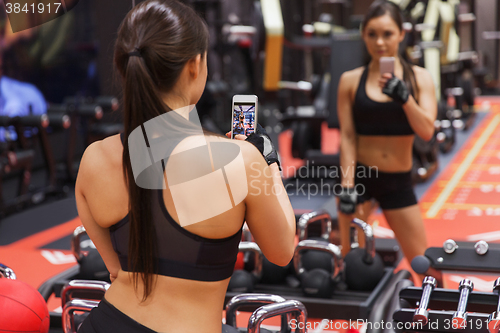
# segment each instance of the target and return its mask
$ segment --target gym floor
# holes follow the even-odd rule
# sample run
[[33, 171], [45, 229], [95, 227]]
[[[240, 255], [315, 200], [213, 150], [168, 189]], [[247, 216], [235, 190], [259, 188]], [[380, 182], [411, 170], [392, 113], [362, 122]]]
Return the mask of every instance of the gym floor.
[[[474, 242], [481, 239], [491, 243], [500, 241], [500, 233], [496, 224], [500, 215], [500, 97], [478, 97], [476, 102], [477, 118], [473, 127], [459, 133], [457, 142], [450, 153], [439, 155], [439, 171], [428, 181], [416, 187], [427, 233], [429, 246], [441, 246], [446, 239]], [[69, 197], [61, 200], [53, 200], [8, 217], [0, 222], [0, 254], [1, 262], [12, 268], [19, 279], [37, 288], [48, 279], [77, 265], [75, 259], [70, 250], [70, 237], [74, 229], [80, 225], [72, 189]], [[498, 277], [491, 274], [476, 274], [452, 272], [444, 275], [444, 287], [456, 289], [460, 280], [465, 278], [472, 279], [477, 291], [490, 291], [493, 281]], [[335, 211], [334, 198], [320, 196], [307, 198], [300, 197], [291, 198], [294, 206], [300, 213], [320, 208]], [[393, 238], [392, 232], [381, 214], [377, 212], [370, 217], [377, 238]], [[60, 311], [60, 300], [52, 297], [48, 303], [50, 311]], [[398, 269], [409, 269], [409, 264], [405, 259], [398, 264]], [[244, 314], [237, 321], [243, 323], [248, 319]]]

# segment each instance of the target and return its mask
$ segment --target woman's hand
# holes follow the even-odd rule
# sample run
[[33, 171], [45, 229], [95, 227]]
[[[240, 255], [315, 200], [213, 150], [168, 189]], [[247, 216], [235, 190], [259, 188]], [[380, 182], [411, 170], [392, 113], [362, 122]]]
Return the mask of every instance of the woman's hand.
[[[239, 140], [243, 140], [243, 141], [247, 139], [247, 136], [239, 134], [237, 134], [236, 136], [235, 134], [235, 139]], [[226, 135], [226, 137], [231, 138], [231, 132], [227, 132]]]
[[384, 73], [379, 80], [379, 85], [382, 85], [382, 92], [390, 97], [395, 101], [403, 105], [408, 101], [409, 97], [409, 91], [404, 82], [397, 77], [392, 74]]
[[[235, 135], [235, 139], [240, 140], [244, 140], [249, 142], [255, 146], [263, 156], [267, 163], [270, 165], [277, 162], [280, 172], [281, 170], [281, 164], [278, 152], [272, 142], [264, 128], [259, 124], [257, 124], [256, 132], [247, 137], [248, 136], [242, 135]], [[229, 132], [225, 135], [230, 138], [230, 134]]]
[[382, 88], [384, 88], [387, 82], [388, 81], [392, 78], [392, 74], [390, 73], [385, 73], [380, 77], [379, 82], [379, 86]]
[[356, 188], [342, 187], [342, 191], [339, 195], [338, 208], [336, 209], [342, 213], [347, 215], [351, 215], [355, 213], [356, 212], [357, 198], [357, 193], [355, 189]]

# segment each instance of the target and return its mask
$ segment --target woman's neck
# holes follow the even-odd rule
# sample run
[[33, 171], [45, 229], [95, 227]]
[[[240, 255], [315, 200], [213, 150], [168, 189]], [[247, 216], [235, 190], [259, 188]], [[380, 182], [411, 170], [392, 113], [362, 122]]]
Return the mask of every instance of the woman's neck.
[[170, 109], [175, 111], [182, 116], [187, 119], [189, 119], [189, 112], [193, 109], [194, 105], [190, 105], [190, 104], [187, 99], [182, 96], [178, 94], [172, 93], [164, 94], [163, 101]]

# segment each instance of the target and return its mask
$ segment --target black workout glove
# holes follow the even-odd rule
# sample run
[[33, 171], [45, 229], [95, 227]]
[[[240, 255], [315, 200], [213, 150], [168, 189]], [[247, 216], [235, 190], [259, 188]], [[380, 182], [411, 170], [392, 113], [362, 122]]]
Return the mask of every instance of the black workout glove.
[[252, 143], [260, 151], [269, 166], [273, 163], [277, 163], [281, 172], [281, 168], [279, 155], [274, 146], [270, 138], [264, 128], [259, 124], [257, 124], [257, 128], [256, 132], [249, 135], [245, 141]]
[[400, 79], [393, 75], [393, 77], [387, 81], [385, 85], [382, 90], [382, 92], [390, 97], [395, 101], [401, 104], [401, 105], [405, 104], [408, 100], [409, 96], [409, 91], [404, 82], [400, 80]]
[[338, 210], [343, 213], [349, 215], [354, 214], [356, 209], [357, 198], [357, 194], [354, 188], [350, 188], [342, 187], [342, 190], [339, 196]]

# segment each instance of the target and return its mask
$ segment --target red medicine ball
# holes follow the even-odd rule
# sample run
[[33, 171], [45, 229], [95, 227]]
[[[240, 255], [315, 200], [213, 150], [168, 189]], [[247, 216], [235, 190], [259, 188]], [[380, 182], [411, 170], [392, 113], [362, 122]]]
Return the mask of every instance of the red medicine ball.
[[49, 312], [45, 300], [37, 290], [24, 282], [17, 280], [12, 280], [4, 278], [0, 278], [0, 333], [27, 332], [36, 332], [45, 333], [49, 332], [50, 320]]

